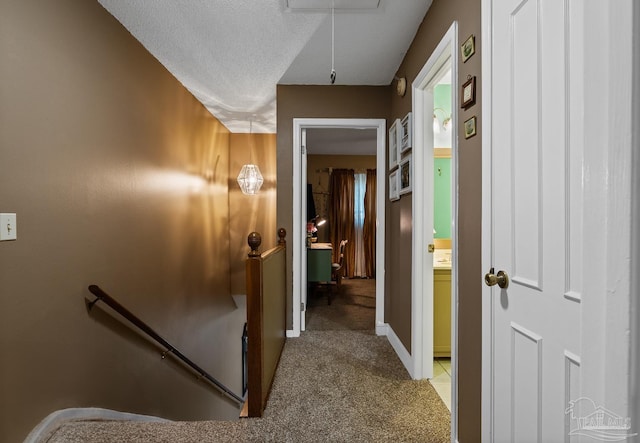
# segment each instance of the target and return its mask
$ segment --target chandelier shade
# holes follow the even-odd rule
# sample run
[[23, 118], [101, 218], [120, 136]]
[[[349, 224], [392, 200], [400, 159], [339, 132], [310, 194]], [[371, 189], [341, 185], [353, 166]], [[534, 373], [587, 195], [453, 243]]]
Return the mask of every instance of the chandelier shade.
[[247, 195], [253, 195], [257, 194], [261, 187], [264, 181], [262, 175], [258, 166], [253, 164], [244, 164], [237, 178], [237, 181], [243, 193]]

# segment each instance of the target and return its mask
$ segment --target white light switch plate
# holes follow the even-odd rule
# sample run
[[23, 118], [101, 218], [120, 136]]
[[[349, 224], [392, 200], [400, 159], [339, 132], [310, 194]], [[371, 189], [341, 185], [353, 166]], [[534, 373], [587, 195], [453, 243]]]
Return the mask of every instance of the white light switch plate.
[[0, 241], [15, 240], [17, 239], [17, 230], [16, 213], [0, 213]]

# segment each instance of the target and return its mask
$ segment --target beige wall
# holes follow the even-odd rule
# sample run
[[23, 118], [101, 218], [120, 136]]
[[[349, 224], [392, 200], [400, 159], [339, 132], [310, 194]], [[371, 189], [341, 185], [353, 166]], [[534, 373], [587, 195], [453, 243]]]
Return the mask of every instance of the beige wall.
[[[245, 264], [249, 248], [247, 244], [247, 235], [254, 231], [259, 232], [262, 237], [261, 251], [265, 251], [277, 245], [276, 208], [276, 134], [239, 134], [230, 134], [229, 189], [229, 213], [230, 269], [231, 295], [246, 295], [246, 279]], [[242, 193], [237, 182], [237, 176], [242, 166], [251, 161], [258, 165], [265, 181], [258, 195], [247, 196]]]
[[17, 212], [19, 240], [0, 244], [0, 441], [21, 441], [38, 422], [54, 410], [71, 407], [103, 407], [180, 419], [237, 418], [237, 409], [167, 360], [160, 359], [159, 352], [96, 308], [88, 315], [84, 303], [88, 284], [98, 284], [159, 331], [180, 350], [237, 392], [241, 389], [240, 342], [245, 312], [236, 308], [230, 296], [229, 265], [229, 132], [201, 106], [128, 32], [95, 1], [65, 0], [50, 2], [25, 0], [1, 2], [0, 22], [0, 212]]
[[[387, 119], [390, 103], [390, 86], [305, 86], [277, 85], [277, 165], [277, 227], [285, 227], [288, 233], [292, 233], [293, 215], [293, 185], [292, 181], [293, 171], [292, 147], [293, 143], [293, 118], [360, 118]], [[292, 251], [290, 247], [287, 251], [287, 267], [289, 274], [287, 289], [287, 327], [292, 328], [291, 306], [292, 296]]]
[[328, 195], [330, 175], [329, 169], [334, 168], [354, 169], [357, 172], [366, 172], [366, 169], [376, 169], [376, 155], [307, 155], [307, 182], [312, 184], [313, 194], [316, 210], [316, 212], [327, 220], [327, 223], [318, 229], [318, 242], [330, 242], [330, 226], [328, 222]]
[[[481, 366], [481, 224], [481, 143], [482, 123], [481, 108], [482, 102], [481, 79], [481, 39], [480, 0], [434, 0], [396, 75], [406, 77], [409, 85], [413, 81], [454, 20], [458, 21], [458, 36], [460, 44], [471, 34], [475, 35], [476, 54], [465, 63], [459, 58], [459, 77], [457, 84], [458, 89], [469, 75], [476, 76], [476, 105], [463, 111], [457, 104], [459, 128], [458, 177], [459, 181], [458, 222], [458, 276], [459, 310], [458, 335], [459, 441], [463, 443], [478, 441], [480, 434]], [[387, 221], [387, 242], [386, 275], [387, 293], [393, 286], [394, 300], [387, 300], [387, 320], [406, 347], [410, 342], [410, 275], [411, 233], [407, 222], [411, 217], [411, 200], [403, 198], [397, 203], [392, 204]], [[393, 94], [391, 118], [399, 118], [411, 110], [411, 88], [403, 98]], [[478, 135], [465, 141], [462, 123], [474, 114], [478, 117]]]

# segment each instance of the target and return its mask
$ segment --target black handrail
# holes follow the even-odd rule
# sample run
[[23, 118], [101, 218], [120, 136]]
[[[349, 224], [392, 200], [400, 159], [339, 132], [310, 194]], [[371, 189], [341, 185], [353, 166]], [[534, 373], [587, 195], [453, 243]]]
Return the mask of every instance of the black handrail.
[[94, 301], [88, 303], [89, 311], [97, 301], [101, 300], [157, 342], [167, 350], [161, 355], [164, 359], [167, 353], [171, 353], [201, 376], [212, 384], [225, 395], [240, 405], [244, 404], [245, 400], [236, 394], [197, 365], [169, 343], [144, 322], [106, 293], [101, 288], [96, 285], [90, 285], [88, 288], [91, 293], [97, 297]]
[[245, 397], [248, 389], [248, 363], [247, 359], [248, 347], [248, 327], [247, 323], [244, 323], [242, 339], [242, 395]]

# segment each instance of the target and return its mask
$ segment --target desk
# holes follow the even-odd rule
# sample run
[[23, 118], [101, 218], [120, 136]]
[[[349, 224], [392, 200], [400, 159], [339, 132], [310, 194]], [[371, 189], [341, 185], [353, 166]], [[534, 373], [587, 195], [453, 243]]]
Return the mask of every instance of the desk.
[[310, 247], [307, 248], [307, 282], [327, 282], [331, 281], [332, 263], [332, 245], [329, 243], [312, 243]]

